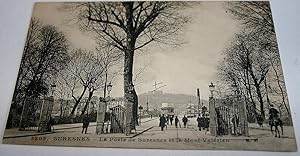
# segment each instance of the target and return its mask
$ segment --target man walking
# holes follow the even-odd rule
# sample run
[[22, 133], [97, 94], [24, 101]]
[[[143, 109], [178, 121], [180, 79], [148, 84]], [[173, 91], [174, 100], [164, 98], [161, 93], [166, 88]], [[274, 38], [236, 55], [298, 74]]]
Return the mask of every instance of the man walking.
[[177, 116], [175, 118], [175, 127], [178, 128], [179, 120]]
[[162, 132], [165, 126], [166, 126], [166, 122], [167, 122], [165, 117], [164, 114], [160, 117], [159, 121], [160, 119], [159, 126], [160, 128], [161, 126], [161, 130]]
[[172, 116], [174, 115], [170, 116], [170, 124], [172, 125], [173, 120], [174, 116]]
[[89, 117], [87, 113], [83, 118], [83, 125], [82, 132], [81, 133], [85, 132], [85, 134], [87, 134], [87, 130], [89, 125]]
[[201, 127], [203, 126], [203, 119], [204, 118], [200, 117], [200, 113], [199, 116], [198, 115], [197, 120], [199, 131], [201, 131]]
[[186, 116], [184, 115], [183, 119], [182, 117], [182, 121], [184, 124], [184, 128], [187, 128], [187, 124], [188, 120]]
[[169, 125], [169, 115], [166, 115], [166, 124]]

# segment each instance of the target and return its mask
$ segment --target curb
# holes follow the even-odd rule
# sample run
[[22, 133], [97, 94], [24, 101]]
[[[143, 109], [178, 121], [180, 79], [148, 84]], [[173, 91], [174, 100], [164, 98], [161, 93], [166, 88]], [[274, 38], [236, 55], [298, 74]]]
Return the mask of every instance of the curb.
[[45, 132], [43, 133], [31, 134], [16, 136], [11, 136], [3, 137], [3, 139], [17, 138], [23, 137], [36, 136], [48, 134], [52, 134], [57, 132]]
[[138, 133], [133, 135], [134, 136], [132, 136], [128, 138], [133, 138], [149, 130], [153, 128], [153, 126], [150, 127]]

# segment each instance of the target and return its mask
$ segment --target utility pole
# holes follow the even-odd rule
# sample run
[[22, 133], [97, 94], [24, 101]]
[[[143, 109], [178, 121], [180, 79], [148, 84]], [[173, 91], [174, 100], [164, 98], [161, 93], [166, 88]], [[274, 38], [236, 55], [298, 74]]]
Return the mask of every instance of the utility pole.
[[197, 112], [199, 116], [200, 114], [200, 110], [201, 106], [200, 108], [201, 101], [200, 96], [200, 92], [199, 88], [197, 88], [197, 92], [198, 104], [198, 108]]
[[147, 105], [146, 109], [147, 113], [149, 110], [149, 104], [148, 100], [148, 96], [147, 94], [147, 98], [146, 107]]

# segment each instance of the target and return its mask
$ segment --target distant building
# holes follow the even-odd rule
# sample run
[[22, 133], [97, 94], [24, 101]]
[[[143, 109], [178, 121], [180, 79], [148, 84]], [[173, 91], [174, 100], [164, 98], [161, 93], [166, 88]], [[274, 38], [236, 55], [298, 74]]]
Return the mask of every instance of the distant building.
[[198, 113], [198, 106], [195, 104], [191, 103], [190, 102], [186, 108], [186, 116], [189, 117], [196, 117]]
[[107, 107], [109, 108], [107, 109], [112, 108], [118, 106], [126, 107], [125, 106], [124, 99], [122, 98], [115, 98], [111, 99], [108, 103]]
[[[97, 106], [99, 102], [99, 98], [97, 96], [93, 96], [90, 100], [90, 101], [87, 107], [85, 114], [87, 113], [91, 114], [89, 113], [95, 113], [97, 110]], [[85, 106], [88, 99], [88, 97], [86, 97], [82, 98], [82, 99], [78, 105], [74, 114], [77, 115], [81, 115], [82, 111], [83, 111]]]
[[174, 109], [175, 109], [173, 104], [167, 103], [162, 103], [161, 109], [161, 113], [167, 115], [173, 115], [174, 117]]

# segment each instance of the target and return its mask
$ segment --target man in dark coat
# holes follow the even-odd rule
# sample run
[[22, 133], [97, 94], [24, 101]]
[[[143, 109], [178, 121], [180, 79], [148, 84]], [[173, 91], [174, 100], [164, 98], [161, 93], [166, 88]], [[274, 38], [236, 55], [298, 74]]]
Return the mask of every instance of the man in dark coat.
[[170, 124], [172, 125], [173, 120], [174, 116], [172, 114], [170, 117]]
[[54, 126], [55, 122], [53, 118], [51, 116], [47, 126], [48, 127], [48, 131], [52, 132], [51, 131], [53, 130], [54, 132]]
[[204, 119], [203, 123], [204, 121], [203, 126], [204, 126], [203, 129], [205, 129], [205, 135], [207, 133], [209, 126], [209, 118], [205, 118], [204, 116], [203, 121]]
[[259, 126], [259, 127], [263, 127], [263, 124], [264, 120], [261, 115], [258, 115], [257, 118], [257, 122]]
[[278, 119], [279, 117], [279, 111], [273, 106], [275, 105], [270, 105], [269, 114], [270, 118], [273, 119]]
[[197, 118], [197, 120], [199, 131], [201, 131], [201, 127], [205, 127], [203, 125], [203, 119], [204, 118], [200, 117], [200, 114]]
[[169, 115], [166, 115], [166, 124], [169, 125]]
[[279, 111], [273, 106], [275, 105], [270, 105], [269, 112], [269, 125], [275, 125], [275, 122], [279, 120], [280, 121], [281, 121], [279, 117]]
[[175, 127], [178, 128], [179, 120], [177, 116], [175, 118]]
[[83, 134], [84, 130], [86, 135], [87, 131], [89, 124], [90, 120], [89, 122], [89, 116], [86, 114], [83, 118], [83, 126], [81, 134], [82, 132]]
[[187, 124], [188, 120], [186, 116], [184, 115], [183, 119], [182, 117], [182, 121], [184, 124], [184, 128], [187, 128]]
[[160, 128], [161, 126], [161, 130], [162, 132], [165, 126], [166, 126], [166, 122], [167, 122], [165, 117], [164, 114], [160, 117], [159, 121], [160, 119], [159, 126]]

